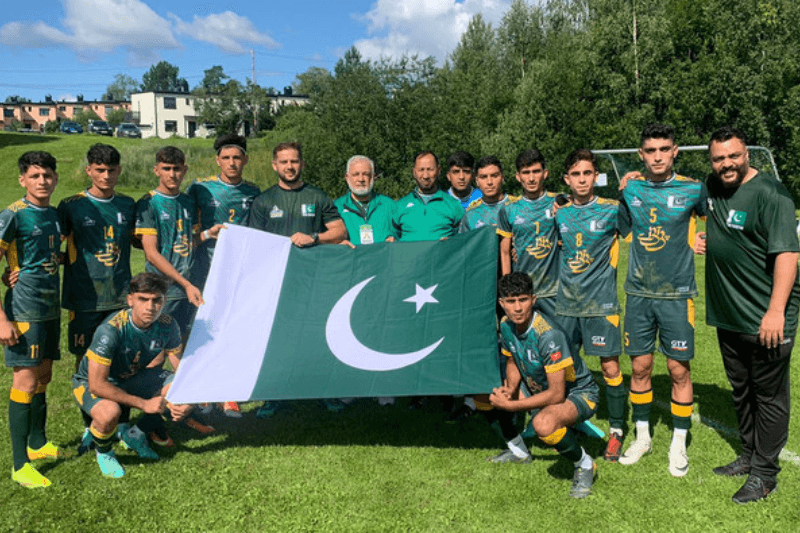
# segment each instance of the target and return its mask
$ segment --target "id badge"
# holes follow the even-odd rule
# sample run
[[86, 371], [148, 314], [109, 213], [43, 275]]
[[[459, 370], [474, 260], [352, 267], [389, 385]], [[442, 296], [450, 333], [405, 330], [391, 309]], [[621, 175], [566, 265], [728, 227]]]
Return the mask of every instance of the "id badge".
[[370, 244], [374, 244], [374, 235], [372, 226], [368, 224], [359, 226], [360, 241], [362, 245]]

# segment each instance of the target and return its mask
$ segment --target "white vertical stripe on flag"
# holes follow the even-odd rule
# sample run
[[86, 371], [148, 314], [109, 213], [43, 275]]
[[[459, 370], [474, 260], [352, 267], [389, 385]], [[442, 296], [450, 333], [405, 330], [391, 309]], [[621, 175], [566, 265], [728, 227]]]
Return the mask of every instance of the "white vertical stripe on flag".
[[249, 399], [258, 377], [275, 317], [291, 245], [289, 238], [238, 226], [230, 225], [220, 233], [203, 296], [206, 303], [199, 308], [177, 375], [167, 397], [172, 403], [183, 403], [241, 401]]

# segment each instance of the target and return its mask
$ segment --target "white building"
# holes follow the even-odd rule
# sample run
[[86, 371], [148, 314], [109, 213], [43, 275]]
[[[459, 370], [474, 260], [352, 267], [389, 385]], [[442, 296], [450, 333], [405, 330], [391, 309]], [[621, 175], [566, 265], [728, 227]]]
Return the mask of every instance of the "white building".
[[[200, 123], [195, 103], [198, 97], [189, 93], [163, 92], [147, 92], [131, 94], [131, 111], [142, 133], [143, 138], [155, 137], [164, 138], [175, 136], [184, 137], [205, 137], [213, 133], [213, 125]], [[284, 107], [302, 105], [308, 101], [308, 97], [301, 95], [273, 95], [271, 100], [272, 112], [276, 114]], [[249, 127], [241, 129], [249, 131]]]

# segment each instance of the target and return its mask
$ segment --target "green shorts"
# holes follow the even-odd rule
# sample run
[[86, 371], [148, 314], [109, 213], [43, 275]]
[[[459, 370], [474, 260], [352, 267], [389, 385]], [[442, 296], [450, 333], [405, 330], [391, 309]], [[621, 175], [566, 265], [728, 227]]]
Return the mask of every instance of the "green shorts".
[[581, 391], [572, 391], [567, 397], [567, 401], [571, 402], [575, 405], [578, 412], [578, 418], [575, 422], [575, 424], [588, 420], [594, 416], [597, 410], [599, 401], [599, 395], [597, 390], [585, 390]]
[[69, 315], [68, 332], [68, 348], [71, 353], [80, 357], [84, 356], [91, 342], [95, 331], [103, 321], [112, 314], [117, 313], [120, 309], [97, 311], [70, 311]]
[[557, 319], [558, 325], [564, 330], [571, 349], [576, 353], [582, 345], [586, 356], [612, 357], [618, 356], [622, 353], [619, 315], [614, 315], [594, 317], [575, 317], [559, 315]]
[[61, 360], [60, 343], [60, 319], [55, 319], [42, 322], [25, 322], [19, 321], [13, 322], [18, 334], [18, 343], [12, 346], [4, 346], [5, 362], [7, 367], [37, 367], [44, 359]]
[[189, 335], [197, 309], [197, 307], [190, 303], [187, 298], [176, 300], [167, 300], [161, 313], [170, 315], [178, 324], [180, 328], [182, 340], [185, 342]]
[[[117, 387], [134, 396], [145, 399], [149, 399], [158, 395], [165, 385], [170, 384], [174, 377], [174, 372], [161, 368], [151, 368], [142, 370], [132, 377], [118, 382], [111, 380]], [[93, 407], [104, 399], [91, 394], [89, 390], [88, 381], [72, 376], [73, 396], [81, 409], [90, 416]]]
[[667, 300], [628, 295], [626, 303], [625, 324], [625, 353], [631, 356], [635, 356], [654, 353], [657, 333], [660, 351], [669, 358], [681, 361], [693, 360], [694, 354], [694, 335], [695, 311], [693, 299]]

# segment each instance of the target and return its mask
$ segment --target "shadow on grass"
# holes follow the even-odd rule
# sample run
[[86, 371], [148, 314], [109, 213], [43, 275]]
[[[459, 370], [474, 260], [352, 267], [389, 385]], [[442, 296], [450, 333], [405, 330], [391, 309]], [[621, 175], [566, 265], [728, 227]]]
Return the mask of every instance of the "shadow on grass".
[[0, 148], [9, 146], [28, 145], [40, 144], [54, 142], [59, 140], [59, 137], [55, 136], [34, 134], [2, 133], [0, 136]]

